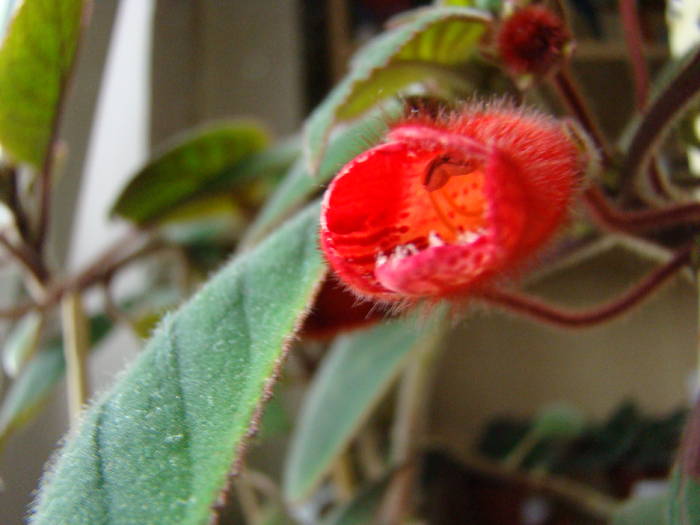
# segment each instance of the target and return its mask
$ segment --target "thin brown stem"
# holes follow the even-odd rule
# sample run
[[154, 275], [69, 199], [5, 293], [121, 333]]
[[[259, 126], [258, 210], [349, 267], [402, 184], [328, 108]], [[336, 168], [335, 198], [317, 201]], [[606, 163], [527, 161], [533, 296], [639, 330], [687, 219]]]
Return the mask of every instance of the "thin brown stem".
[[602, 162], [604, 166], [611, 166], [613, 157], [612, 149], [593, 116], [585, 101], [578, 86], [574, 80], [567, 66], [565, 64], [561, 69], [554, 74], [552, 78], [552, 82], [555, 89], [560, 98], [567, 107], [568, 111], [574, 116], [583, 128], [591, 137], [600, 152]]
[[621, 188], [624, 195], [632, 195], [637, 178], [647, 166], [652, 155], [667, 132], [671, 129], [670, 125], [697, 96], [700, 91], [700, 49], [697, 49], [684, 63], [680, 71], [656, 97], [635, 131], [626, 152], [625, 158], [621, 168]]
[[126, 312], [119, 307], [113, 296], [111, 286], [111, 276], [109, 276], [100, 282], [100, 288], [102, 292], [104, 310], [105, 312], [115, 324], [123, 324], [132, 328], [133, 324]]
[[20, 236], [23, 240], [25, 244], [29, 244], [31, 239], [31, 230], [27, 216], [22, 203], [18, 181], [18, 174], [15, 167], [10, 167], [7, 175], [8, 179], [8, 184], [7, 205], [13, 216], [15, 225]]
[[594, 220], [604, 229], [634, 233], [652, 232], [685, 225], [692, 226], [700, 225], [700, 204], [693, 203], [671, 206], [660, 209], [650, 209], [635, 211], [620, 211], [613, 207], [599, 187], [592, 185], [584, 193], [584, 201]]
[[460, 457], [460, 463], [467, 469], [488, 478], [519, 484], [552, 496], [577, 508], [596, 518], [608, 520], [619, 510], [621, 502], [580, 483], [564, 478], [548, 474], [538, 474], [519, 471], [514, 470], [497, 462], [482, 457], [471, 456], [467, 457]]
[[355, 492], [356, 482], [356, 477], [350, 456], [347, 450], [337, 458], [332, 467], [331, 476], [335, 486], [337, 499], [341, 502], [346, 502], [350, 500]]
[[10, 254], [32, 275], [40, 282], [44, 282], [47, 276], [46, 271], [40, 261], [36, 258], [34, 253], [30, 252], [23, 247], [17, 246], [8, 239], [4, 232], [0, 232], [0, 245]]
[[656, 195], [664, 199], [668, 199], [670, 196], [670, 192], [668, 188], [668, 183], [656, 160], [651, 163], [648, 173], [648, 178], [649, 184]]
[[76, 60], [82, 46], [83, 38], [92, 8], [92, 1], [88, 0], [84, 2], [79, 32], [73, 55], [66, 67], [61, 73], [56, 109], [51, 128], [47, 148], [38, 178], [39, 194], [39, 207], [36, 234], [34, 238], [33, 246], [38, 254], [43, 258], [46, 238], [48, 234], [51, 212], [51, 206], [53, 183], [53, 171], [55, 159], [54, 152], [65, 110], [68, 88], [77, 60]]
[[242, 468], [240, 472], [234, 477], [233, 482], [245, 520], [246, 525], [254, 525], [260, 522], [261, 510], [260, 504], [254, 489], [250, 483], [246, 469]]
[[634, 85], [636, 106], [640, 111], [644, 108], [647, 102], [649, 89], [649, 74], [645, 59], [643, 55], [643, 42], [637, 5], [637, 0], [619, 0], [619, 10], [623, 28], [624, 35], [632, 68]]
[[412, 357], [412, 361], [404, 373], [399, 389], [398, 400], [391, 441], [391, 464], [403, 466], [396, 470], [387, 489], [380, 511], [379, 524], [384, 525], [397, 525], [413, 511], [412, 493], [415, 488], [420, 466], [414, 459], [422, 446], [422, 440], [426, 437], [427, 413], [434, 369], [441, 346], [439, 340], [443, 327], [436, 328], [436, 334], [418, 348]]
[[670, 261], [654, 270], [645, 278], [619, 297], [603, 305], [592, 309], [576, 311], [566, 310], [546, 303], [539, 299], [515, 292], [492, 290], [480, 294], [481, 298], [493, 304], [547, 323], [569, 328], [587, 327], [610, 320], [628, 311], [649, 297], [686, 265], [690, 262], [691, 251], [689, 247], [678, 251]]
[[121, 238], [84, 269], [72, 278], [68, 279], [54, 287], [45, 291], [42, 299], [15, 307], [0, 310], [0, 318], [15, 319], [20, 317], [30, 310], [36, 310], [45, 311], [55, 306], [67, 292], [82, 291], [102, 281], [117, 270], [139, 258], [161, 247], [157, 242], [148, 243], [135, 250], [124, 254], [120, 253], [140, 238], [140, 233], [133, 231], [128, 233], [126, 237]]
[[37, 304], [33, 302], [27, 302], [20, 305], [9, 307], [4, 308], [0, 308], [0, 319], [9, 320], [15, 320], [19, 319], [25, 315], [29, 312], [33, 310], [38, 310], [39, 308]]

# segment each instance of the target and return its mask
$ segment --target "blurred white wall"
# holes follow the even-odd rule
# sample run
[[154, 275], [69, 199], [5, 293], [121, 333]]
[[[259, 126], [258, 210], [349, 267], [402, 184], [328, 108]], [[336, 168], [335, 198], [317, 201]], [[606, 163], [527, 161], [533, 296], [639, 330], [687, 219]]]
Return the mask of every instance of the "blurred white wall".
[[114, 198], [126, 181], [147, 159], [148, 149], [150, 70], [151, 29], [154, 0], [122, 0], [119, 8], [91, 135], [70, 249], [69, 266], [74, 269], [87, 262], [118, 236], [125, 226], [108, 220], [108, 212]]

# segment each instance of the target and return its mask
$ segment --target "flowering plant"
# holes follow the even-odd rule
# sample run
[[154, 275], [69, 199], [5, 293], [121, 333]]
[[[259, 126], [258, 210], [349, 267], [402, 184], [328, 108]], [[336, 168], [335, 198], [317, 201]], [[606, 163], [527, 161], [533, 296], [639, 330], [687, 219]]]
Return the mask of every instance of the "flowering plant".
[[[577, 43], [568, 8], [560, 1], [437, 0], [432, 6], [402, 12], [352, 57], [346, 74], [307, 119], [300, 141], [269, 146], [265, 131], [250, 121], [231, 121], [197, 129], [172, 141], [132, 178], [115, 200], [111, 215], [129, 223], [129, 233], [80, 272], [65, 278], [47, 256], [58, 160], [59, 121], [80, 36], [91, 7], [90, 0], [25, 0], [14, 15], [0, 52], [0, 199], [9, 219], [0, 232], [0, 244], [22, 277], [19, 298], [0, 312], [12, 326], [4, 344], [4, 374], [11, 380], [0, 405], [0, 445], [36, 414], [58, 379], [66, 375], [73, 429], [46, 472], [30, 516], [34, 524], [206, 523], [218, 518], [251, 523], [556, 523], [700, 523], [700, 408], [692, 413], [672, 472], [666, 460], [676, 435], [651, 448], [666, 453], [656, 470], [671, 481], [654, 499], [642, 501], [616, 493], [600, 479], [622, 464], [615, 443], [640, 443], [639, 434], [616, 441], [567, 405], [544, 408], [497, 459], [468, 454], [456, 461], [472, 480], [465, 513], [446, 517], [430, 470], [445, 463], [444, 436], [431, 428], [430, 396], [433, 374], [447, 341], [480, 304], [564, 329], [597, 325], [630, 311], [682, 271], [695, 269], [700, 208], [694, 191], [699, 179], [684, 154], [696, 146], [694, 132], [670, 136], [694, 118], [700, 85], [700, 52], [697, 45], [667, 65], [651, 96], [636, 3], [619, 1], [634, 86], [636, 113], [619, 145], [613, 145], [572, 74]], [[574, 311], [530, 295], [526, 286], [547, 273], [592, 257], [611, 244], [623, 245], [656, 265], [647, 275], [601, 305]], [[88, 402], [85, 368], [88, 354], [113, 327], [125, 325], [149, 339], [137, 361], [105, 393]], [[161, 264], [143, 292], [114, 297], [113, 280], [126, 266], [169, 258], [177, 264]], [[580, 449], [604, 451], [595, 474], [570, 479], [551, 457], [569, 457]], [[264, 473], [246, 451], [271, 451], [272, 434], [288, 444], [283, 468]], [[491, 515], [480, 498], [496, 484], [509, 494]], [[92, 287], [103, 290], [103, 304], [93, 313], [80, 300]], [[305, 396], [292, 430], [283, 415], [301, 389]], [[604, 428], [631, 428], [629, 409]], [[544, 494], [549, 511], [539, 514], [531, 509]], [[50, 322], [60, 309], [61, 329]], [[559, 506], [578, 510], [560, 515]]]

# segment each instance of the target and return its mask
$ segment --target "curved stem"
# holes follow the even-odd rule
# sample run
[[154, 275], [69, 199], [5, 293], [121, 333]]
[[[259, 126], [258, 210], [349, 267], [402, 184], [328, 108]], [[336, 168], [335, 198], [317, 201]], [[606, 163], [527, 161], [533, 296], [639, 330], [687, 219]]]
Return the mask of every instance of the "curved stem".
[[672, 227], [687, 225], [700, 225], [700, 204], [696, 203], [683, 204], [660, 209], [652, 209], [636, 211], [619, 211], [612, 206], [599, 187], [593, 185], [584, 192], [584, 201], [593, 218], [602, 228], [627, 232], [644, 232], [657, 231]]
[[650, 157], [665, 134], [670, 128], [670, 124], [700, 92], [700, 47], [685, 63], [680, 71], [656, 98], [636, 130], [628, 148], [621, 170], [621, 189], [625, 194], [630, 195], [634, 188], [635, 180], [648, 164]]
[[8, 185], [7, 205], [13, 216], [15, 225], [20, 236], [25, 243], [29, 243], [31, 238], [31, 231], [28, 219], [21, 201], [18, 179], [17, 169], [13, 166], [8, 167], [8, 173], [1, 176], [7, 176]]
[[19, 319], [29, 312], [33, 310], [39, 309], [38, 305], [33, 302], [28, 302], [16, 306], [4, 308], [0, 308], [0, 319], [13, 320]]
[[427, 423], [427, 412], [434, 369], [441, 349], [440, 338], [447, 320], [443, 319], [435, 330], [435, 335], [421, 345], [412, 356], [412, 360], [403, 375], [399, 390], [395, 419], [391, 439], [391, 463], [396, 466], [400, 466], [393, 475], [381, 506], [378, 523], [382, 525], [398, 525], [412, 512], [412, 495], [419, 473], [419, 464], [414, 461], [422, 445]]
[[531, 489], [543, 492], [568, 503], [584, 511], [590, 515], [607, 521], [619, 510], [621, 502], [580, 483], [564, 478], [548, 474], [539, 474], [517, 471], [501, 464], [482, 457], [471, 456], [469, 457], [460, 457], [460, 464], [469, 470], [489, 478], [521, 484]]
[[638, 284], [630, 289], [619, 297], [599, 307], [587, 310], [572, 311], [562, 309], [544, 302], [539, 299], [515, 292], [492, 290], [481, 293], [479, 297], [491, 303], [525, 315], [541, 321], [568, 328], [586, 327], [610, 320], [628, 311], [638, 305], [656, 291], [681, 269], [690, 262], [691, 248], [687, 247], [677, 252], [669, 262], [653, 271]]
[[623, 27], [623, 31], [633, 72], [636, 105], [639, 110], [643, 109], [647, 102], [649, 87], [649, 75], [643, 52], [643, 42], [636, 0], [619, 0], [619, 7], [620, 15]]
[[552, 78], [552, 83], [561, 100], [566, 104], [568, 110], [578, 121], [583, 128], [591, 137], [600, 152], [603, 166], [611, 166], [613, 156], [612, 149], [593, 116], [584, 99], [567, 66], [565, 64]]
[[32, 250], [28, 249], [24, 246], [15, 246], [7, 237], [3, 232], [0, 232], [0, 243], [24, 268], [31, 277], [41, 286], [45, 284], [49, 277], [48, 272], [42, 262]]
[[45, 291], [43, 298], [30, 303], [4, 309], [0, 309], [0, 318], [13, 319], [19, 318], [31, 310], [47, 310], [55, 306], [67, 293], [72, 292], [82, 291], [100, 282], [122, 267], [132, 262], [136, 259], [159, 248], [160, 244], [153, 242], [145, 245], [124, 255], [121, 253], [138, 238], [140, 232], [130, 232], [127, 236], [118, 240], [83, 270], [73, 277]]

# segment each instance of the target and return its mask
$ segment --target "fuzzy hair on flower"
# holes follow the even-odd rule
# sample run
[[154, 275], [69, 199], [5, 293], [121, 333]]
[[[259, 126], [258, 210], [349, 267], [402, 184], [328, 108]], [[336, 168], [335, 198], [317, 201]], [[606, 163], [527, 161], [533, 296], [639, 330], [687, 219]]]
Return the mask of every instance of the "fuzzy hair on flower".
[[501, 102], [469, 105], [436, 117], [418, 112], [393, 125], [382, 143], [362, 153], [343, 167], [326, 191], [322, 204], [320, 243], [323, 251], [337, 277], [360, 297], [391, 303], [426, 298], [456, 298], [477, 292], [503, 276], [511, 275], [552, 237], [565, 220], [585, 165], [579, 142], [562, 121]]

